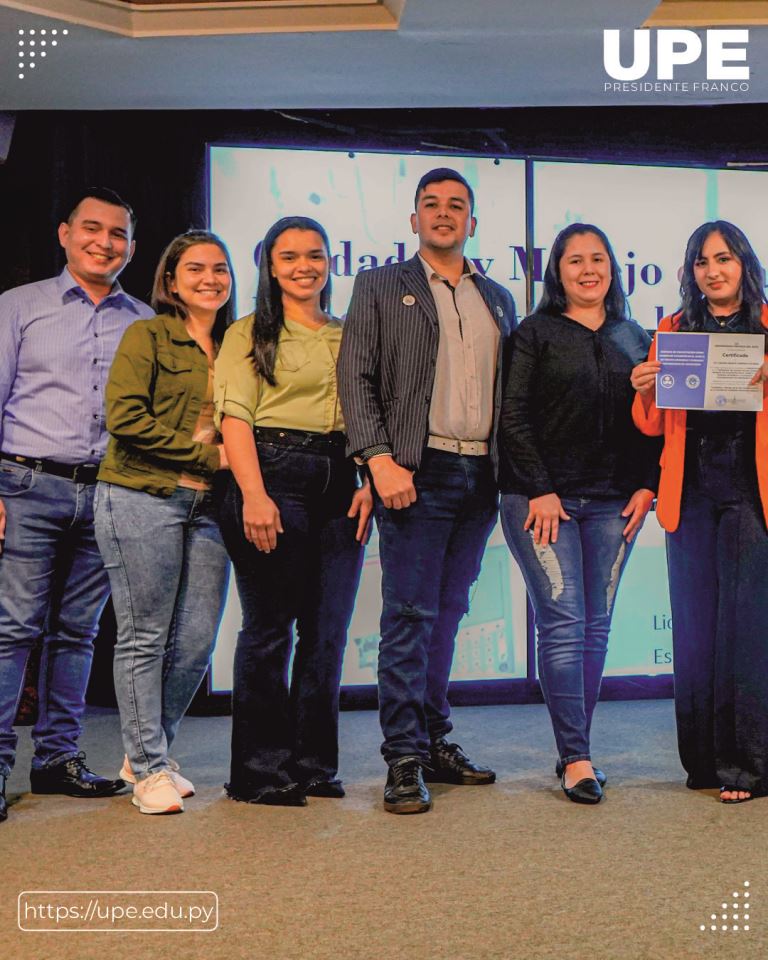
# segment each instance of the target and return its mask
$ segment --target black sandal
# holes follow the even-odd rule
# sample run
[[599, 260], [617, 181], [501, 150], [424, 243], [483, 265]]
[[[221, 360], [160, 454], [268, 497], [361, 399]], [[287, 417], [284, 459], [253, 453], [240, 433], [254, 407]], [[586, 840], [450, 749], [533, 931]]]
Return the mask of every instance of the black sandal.
[[[720, 802], [730, 804], [735, 804], [747, 802], [754, 799], [754, 795], [751, 791], [741, 788], [730, 786], [720, 786]], [[727, 792], [728, 793], [746, 793], [750, 795], [740, 798], [739, 797], [727, 799], [723, 798], [722, 794]]]

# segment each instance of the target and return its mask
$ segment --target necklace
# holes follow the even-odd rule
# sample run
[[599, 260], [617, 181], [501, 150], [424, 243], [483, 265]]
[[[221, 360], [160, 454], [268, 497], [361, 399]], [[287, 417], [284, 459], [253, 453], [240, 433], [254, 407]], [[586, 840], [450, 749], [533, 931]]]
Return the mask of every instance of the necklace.
[[741, 319], [741, 308], [732, 313], [727, 315], [715, 315], [708, 311], [709, 315], [713, 322], [723, 329], [727, 328], [732, 329]]

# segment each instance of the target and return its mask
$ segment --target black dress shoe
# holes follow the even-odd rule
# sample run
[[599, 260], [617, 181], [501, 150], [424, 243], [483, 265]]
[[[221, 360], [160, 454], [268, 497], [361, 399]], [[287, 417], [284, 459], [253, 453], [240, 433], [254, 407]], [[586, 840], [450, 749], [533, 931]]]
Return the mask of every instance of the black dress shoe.
[[304, 793], [308, 796], [324, 798], [341, 798], [345, 797], [345, 791], [341, 780], [337, 779], [325, 779], [318, 777], [309, 781], [303, 785]]
[[584, 804], [595, 804], [599, 803], [603, 796], [602, 790], [597, 780], [590, 778], [585, 778], [579, 781], [573, 787], [567, 787], [565, 783], [565, 773], [563, 773], [561, 779], [561, 786], [568, 799], [574, 802]]
[[384, 810], [397, 814], [415, 814], [429, 811], [432, 804], [430, 793], [424, 782], [421, 759], [416, 756], [405, 756], [390, 765], [384, 793]]
[[98, 776], [88, 769], [85, 763], [85, 754], [82, 752], [59, 763], [41, 768], [33, 768], [30, 774], [31, 792], [38, 794], [62, 794], [74, 797], [85, 798], [107, 797], [115, 794], [125, 787], [125, 782], [121, 779], [111, 780]]
[[[595, 767], [593, 767], [595, 778], [600, 786], [604, 787], [607, 781], [607, 776], [603, 771]], [[555, 768], [555, 775], [559, 778], [561, 778], [564, 770], [563, 766], [560, 760], [557, 760]]]
[[432, 742], [430, 749], [430, 761], [424, 765], [424, 781], [431, 783], [445, 783], [463, 785], [479, 785], [495, 783], [496, 778], [495, 772], [489, 768], [480, 766], [472, 762], [457, 743], [449, 743], [443, 738]]
[[6, 821], [8, 814], [6, 797], [5, 793], [7, 776], [0, 774], [0, 822]]

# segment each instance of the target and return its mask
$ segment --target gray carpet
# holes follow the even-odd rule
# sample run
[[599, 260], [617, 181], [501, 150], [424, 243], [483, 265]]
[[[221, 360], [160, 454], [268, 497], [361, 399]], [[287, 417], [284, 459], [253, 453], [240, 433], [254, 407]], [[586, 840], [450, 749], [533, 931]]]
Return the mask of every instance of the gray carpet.
[[[221, 795], [228, 759], [229, 719], [186, 719], [174, 752], [199, 790], [180, 817], [141, 817], [125, 796], [93, 801], [32, 796], [28, 792], [29, 730], [22, 727], [18, 765], [8, 787], [14, 802], [8, 822], [0, 827], [0, 846], [7, 866], [0, 901], [0, 939], [5, 957], [79, 960], [120, 954], [174, 959], [239, 957], [267, 960], [513, 960], [517, 958], [615, 960], [686, 960], [730, 957], [747, 960], [768, 957], [765, 821], [768, 798], [730, 807], [719, 803], [714, 792], [686, 791], [676, 754], [671, 702], [601, 703], [592, 736], [596, 760], [608, 773], [607, 799], [597, 807], [578, 806], [564, 799], [553, 773], [554, 749], [546, 711], [542, 706], [478, 707], [455, 710], [456, 738], [470, 754], [496, 767], [500, 782], [489, 787], [435, 787], [435, 808], [426, 815], [397, 818], [381, 809], [384, 768], [378, 754], [379, 734], [375, 712], [342, 714], [342, 772], [349, 793], [345, 801], [312, 799], [306, 809], [267, 808], [234, 803]], [[114, 932], [20, 932], [17, 928], [17, 897], [22, 890], [208, 890], [219, 894], [220, 926], [211, 933], [158, 933]], [[94, 770], [115, 775], [121, 759], [117, 720], [113, 713], [90, 711], [82, 745]], [[734, 896], [749, 891], [755, 913], [733, 921]]]

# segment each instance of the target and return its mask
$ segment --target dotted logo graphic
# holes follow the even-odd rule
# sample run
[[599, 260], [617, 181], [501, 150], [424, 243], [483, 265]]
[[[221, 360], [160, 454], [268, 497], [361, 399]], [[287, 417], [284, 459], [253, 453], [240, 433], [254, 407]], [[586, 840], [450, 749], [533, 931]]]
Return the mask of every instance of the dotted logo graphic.
[[709, 929], [710, 932], [737, 932], [750, 930], [750, 913], [753, 905], [750, 900], [750, 881], [744, 881], [742, 891], [733, 891], [730, 903], [730, 908], [733, 912], [729, 914], [729, 903], [724, 901], [721, 905], [722, 913], [711, 913], [710, 924], [700, 924], [699, 929], [703, 932]]
[[18, 80], [24, 80], [28, 70], [34, 70], [41, 62], [70, 32], [66, 29], [61, 30], [53, 29], [18, 28]]

